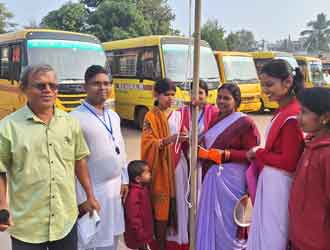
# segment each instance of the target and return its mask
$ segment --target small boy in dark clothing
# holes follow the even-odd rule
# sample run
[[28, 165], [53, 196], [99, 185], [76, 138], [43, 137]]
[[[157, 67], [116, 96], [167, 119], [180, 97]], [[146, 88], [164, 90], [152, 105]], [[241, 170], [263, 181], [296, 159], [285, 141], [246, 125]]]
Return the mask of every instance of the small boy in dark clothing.
[[129, 186], [129, 192], [124, 205], [125, 213], [125, 231], [124, 236], [126, 245], [131, 249], [146, 250], [150, 249], [149, 244], [153, 239], [153, 224], [151, 203], [150, 198], [149, 191], [147, 186], [150, 182], [151, 176], [147, 163], [144, 161], [136, 160], [132, 161], [128, 164]]

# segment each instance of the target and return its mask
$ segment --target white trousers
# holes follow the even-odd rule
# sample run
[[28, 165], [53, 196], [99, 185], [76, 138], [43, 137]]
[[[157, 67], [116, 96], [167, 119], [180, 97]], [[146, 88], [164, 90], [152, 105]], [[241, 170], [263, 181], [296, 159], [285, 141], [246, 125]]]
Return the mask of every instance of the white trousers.
[[119, 238], [121, 236], [115, 236], [114, 239], [114, 244], [110, 246], [103, 247], [91, 248], [85, 250], [118, 250], [118, 246]]

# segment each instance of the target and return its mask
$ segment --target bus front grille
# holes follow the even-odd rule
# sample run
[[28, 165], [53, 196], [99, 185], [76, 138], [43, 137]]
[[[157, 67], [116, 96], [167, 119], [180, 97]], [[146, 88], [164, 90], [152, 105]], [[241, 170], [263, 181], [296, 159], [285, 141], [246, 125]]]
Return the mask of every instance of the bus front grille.
[[57, 103], [59, 107], [60, 108], [67, 112], [71, 111], [82, 103], [86, 96], [86, 94], [69, 95], [67, 94], [59, 94]]

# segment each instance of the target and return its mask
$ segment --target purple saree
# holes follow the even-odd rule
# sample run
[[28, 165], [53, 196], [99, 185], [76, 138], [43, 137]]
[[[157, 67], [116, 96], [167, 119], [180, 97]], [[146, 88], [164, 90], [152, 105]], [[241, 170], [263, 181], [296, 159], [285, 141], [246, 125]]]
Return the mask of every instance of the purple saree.
[[[223, 169], [221, 171], [218, 165], [212, 165], [207, 172], [203, 181], [201, 196], [199, 202], [197, 219], [196, 242], [196, 250], [240, 250], [246, 248], [246, 240], [239, 240], [237, 237], [238, 228], [233, 219], [233, 211], [236, 203], [246, 192], [246, 183], [245, 174], [248, 164], [247, 162], [230, 162], [222, 164]], [[253, 133], [251, 123], [243, 113], [235, 112], [222, 120], [209, 129], [204, 136], [205, 148], [212, 148], [225, 149], [248, 150], [245, 146], [238, 142], [237, 137], [243, 137], [248, 133]]]

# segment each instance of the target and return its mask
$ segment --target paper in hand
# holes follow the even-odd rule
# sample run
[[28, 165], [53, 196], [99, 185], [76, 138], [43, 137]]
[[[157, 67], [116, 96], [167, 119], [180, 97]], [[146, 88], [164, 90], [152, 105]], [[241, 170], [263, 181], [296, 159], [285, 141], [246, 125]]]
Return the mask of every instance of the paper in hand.
[[97, 232], [97, 228], [100, 222], [100, 218], [97, 212], [94, 210], [93, 214], [91, 217], [89, 213], [86, 213], [85, 215], [78, 219], [77, 225], [78, 227], [78, 235], [79, 243], [84, 246], [85, 246], [91, 242], [91, 241], [95, 236]]

